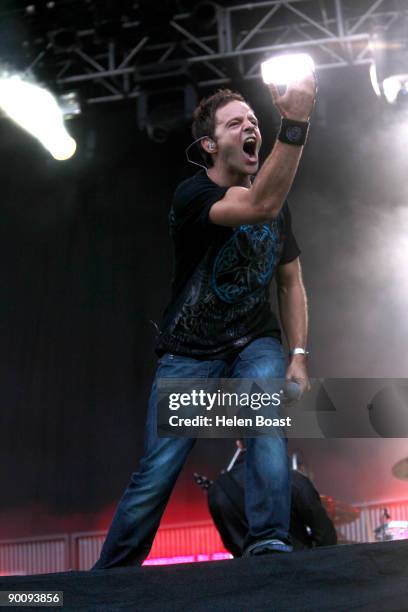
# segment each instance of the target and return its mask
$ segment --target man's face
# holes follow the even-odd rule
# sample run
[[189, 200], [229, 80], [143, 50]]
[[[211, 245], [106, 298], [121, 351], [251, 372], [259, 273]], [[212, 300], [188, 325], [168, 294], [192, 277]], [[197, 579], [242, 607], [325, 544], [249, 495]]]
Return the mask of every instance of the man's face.
[[216, 111], [215, 139], [217, 147], [217, 159], [231, 171], [241, 174], [248, 175], [252, 175], [258, 170], [259, 162], [258, 155], [262, 140], [258, 125], [257, 119], [253, 111], [246, 103], [239, 101], [232, 101], [227, 104]]

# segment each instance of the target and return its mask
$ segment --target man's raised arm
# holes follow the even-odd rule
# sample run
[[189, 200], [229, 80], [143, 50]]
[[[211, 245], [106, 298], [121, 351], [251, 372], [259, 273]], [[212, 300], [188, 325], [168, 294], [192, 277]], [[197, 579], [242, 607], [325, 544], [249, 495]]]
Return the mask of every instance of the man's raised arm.
[[303, 142], [307, 133], [308, 123], [315, 102], [316, 92], [316, 83], [314, 73], [290, 85], [282, 96], [274, 85], [269, 85], [273, 101], [282, 118], [282, 125], [280, 133], [271, 152], [263, 164], [250, 188], [236, 186], [230, 187], [223, 198], [211, 207], [209, 216], [211, 223], [232, 227], [236, 227], [243, 223], [258, 223], [270, 220], [277, 216], [285, 200], [293, 182], [303, 150]]

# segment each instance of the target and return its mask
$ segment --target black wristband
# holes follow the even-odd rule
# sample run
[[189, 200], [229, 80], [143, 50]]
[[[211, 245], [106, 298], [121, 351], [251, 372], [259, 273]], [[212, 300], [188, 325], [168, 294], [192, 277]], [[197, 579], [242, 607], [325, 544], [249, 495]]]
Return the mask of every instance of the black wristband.
[[284, 143], [299, 146], [303, 146], [306, 142], [309, 126], [309, 122], [302, 122], [286, 118], [282, 118], [281, 128], [277, 139]]

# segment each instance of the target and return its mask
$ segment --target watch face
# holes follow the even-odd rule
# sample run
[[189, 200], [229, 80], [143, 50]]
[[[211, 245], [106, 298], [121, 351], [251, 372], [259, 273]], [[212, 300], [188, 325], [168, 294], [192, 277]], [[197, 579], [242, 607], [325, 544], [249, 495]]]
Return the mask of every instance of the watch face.
[[300, 141], [302, 137], [302, 129], [298, 126], [291, 126], [286, 128], [286, 136], [289, 141], [293, 143], [296, 143]]

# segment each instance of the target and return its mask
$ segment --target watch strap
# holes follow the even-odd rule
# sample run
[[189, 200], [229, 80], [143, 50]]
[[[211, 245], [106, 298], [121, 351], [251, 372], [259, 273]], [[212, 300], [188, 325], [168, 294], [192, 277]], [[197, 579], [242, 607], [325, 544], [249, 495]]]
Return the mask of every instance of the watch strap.
[[300, 354], [307, 356], [310, 353], [305, 349], [301, 347], [295, 347], [289, 351], [289, 355], [292, 356]]

